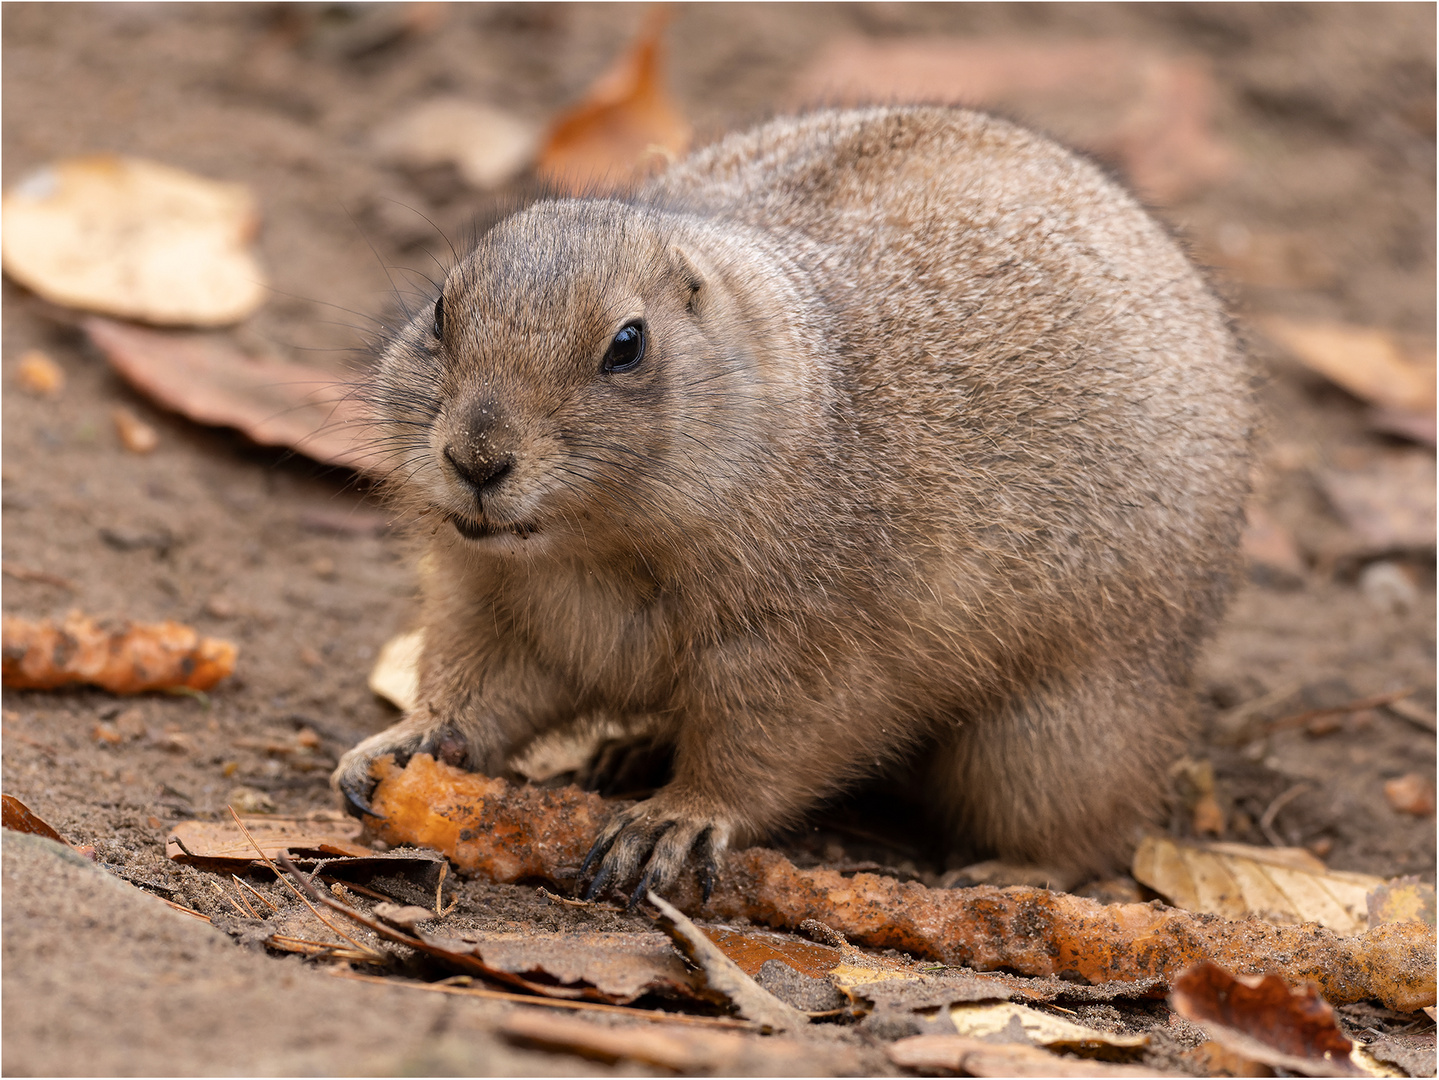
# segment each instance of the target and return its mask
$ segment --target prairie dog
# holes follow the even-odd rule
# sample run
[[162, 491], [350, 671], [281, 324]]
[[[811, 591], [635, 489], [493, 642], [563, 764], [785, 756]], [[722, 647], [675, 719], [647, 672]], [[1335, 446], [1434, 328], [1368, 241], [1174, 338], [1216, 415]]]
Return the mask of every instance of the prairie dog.
[[675, 753], [671, 782], [611, 823], [593, 850], [591, 896], [613, 886], [664, 888], [693, 860], [707, 888], [725, 847], [755, 840], [863, 777], [903, 767], [956, 839], [1007, 860], [1098, 872], [1125, 855], [1158, 800], [1164, 767], [1185, 730], [1193, 652], [1220, 615], [1235, 567], [1252, 414], [1248, 370], [1215, 297], [1166, 232], [1096, 167], [1043, 137], [984, 114], [940, 107], [882, 107], [781, 118], [703, 149], [626, 198], [545, 199], [497, 223], [447, 274], [438, 297], [391, 335], [371, 390], [397, 497], [428, 537], [421, 703], [401, 721], [345, 754], [333, 783], [363, 809], [374, 756], [426, 752], [493, 774], [534, 737], [597, 711], [655, 722]]

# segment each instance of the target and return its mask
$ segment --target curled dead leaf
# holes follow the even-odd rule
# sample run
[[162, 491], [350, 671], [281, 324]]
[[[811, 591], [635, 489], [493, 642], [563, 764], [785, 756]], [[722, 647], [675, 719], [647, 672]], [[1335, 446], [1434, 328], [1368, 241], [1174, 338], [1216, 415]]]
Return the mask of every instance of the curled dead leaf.
[[19, 832], [42, 836], [68, 846], [69, 844], [60, 833], [32, 811], [22, 801], [10, 794], [2, 794], [0, 798], [0, 824], [4, 828]]
[[562, 188], [577, 190], [599, 184], [618, 185], [661, 167], [687, 150], [692, 130], [665, 90], [662, 69], [662, 36], [669, 17], [667, 8], [651, 7], [646, 23], [628, 51], [592, 85], [585, 97], [554, 120], [545, 139], [537, 162], [540, 175]]
[[1174, 980], [1170, 1003], [1181, 1016], [1204, 1027], [1217, 1042], [1250, 1059], [1311, 1076], [1361, 1076], [1366, 1072], [1350, 1060], [1354, 1044], [1338, 1030], [1333, 1010], [1312, 985], [1293, 991], [1276, 974], [1254, 979], [1237, 978], [1213, 963], [1201, 962], [1180, 973]]
[[91, 684], [119, 694], [178, 688], [206, 691], [233, 672], [237, 651], [234, 643], [200, 636], [193, 628], [178, 623], [102, 625], [78, 612], [72, 612], [58, 625], [47, 620], [36, 622], [10, 615], [3, 616], [3, 685], [20, 689], [47, 689], [76, 684]]
[[252, 195], [241, 185], [212, 181], [174, 168], [135, 158], [97, 155], [59, 160], [24, 179], [5, 194], [3, 201], [5, 227], [0, 246], [5, 271], [19, 282], [54, 303], [165, 325], [217, 326], [237, 322], [258, 308], [264, 297], [264, 276], [249, 246], [259, 220]]

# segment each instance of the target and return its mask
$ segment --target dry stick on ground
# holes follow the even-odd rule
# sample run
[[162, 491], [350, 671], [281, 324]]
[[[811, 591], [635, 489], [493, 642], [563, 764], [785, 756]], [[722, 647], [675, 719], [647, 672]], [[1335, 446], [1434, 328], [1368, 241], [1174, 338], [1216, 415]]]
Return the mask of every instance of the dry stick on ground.
[[232, 875], [235, 883], [252, 893], [258, 899], [268, 906], [276, 913], [280, 913], [280, 908], [269, 899], [253, 887], [239, 879], [237, 875]]
[[665, 1012], [603, 1003], [534, 996], [451, 983], [423, 983], [365, 974], [336, 968], [331, 974], [338, 977], [410, 989], [507, 1001], [519, 1004], [578, 1011], [596, 1011], [659, 1023], [710, 1027], [759, 1032], [759, 1025], [744, 1020]]
[[1312, 785], [1304, 780], [1291, 786], [1273, 800], [1263, 813], [1258, 823], [1261, 830], [1274, 847], [1286, 847], [1285, 840], [1274, 830], [1274, 823], [1279, 812], [1298, 796], [1309, 790]]
[[1434, 714], [1427, 711], [1417, 703], [1406, 699], [1402, 699], [1390, 702], [1385, 706], [1389, 711], [1422, 730], [1432, 734], [1436, 732], [1436, 718]]
[[[354, 946], [356, 950], [378, 960], [383, 959], [378, 953], [352, 938], [322, 916], [319, 912], [276, 866], [274, 862], [267, 856], [233, 808], [226, 806], [236, 824], [265, 863], [280, 879], [285, 881], [291, 890], [321, 923]], [[281, 858], [298, 876], [299, 872], [282, 853]]]
[[249, 903], [245, 897], [243, 891], [239, 887], [239, 879], [232, 874], [236, 888], [240, 904], [242, 904], [249, 917], [259, 920], [261, 917]]
[[[701, 903], [696, 881], [682, 879], [670, 892], [678, 909], [710, 919], [744, 918], [788, 930], [817, 919], [862, 946], [899, 949], [924, 958], [982, 970], [1006, 969], [1030, 976], [1078, 975], [1094, 983], [1172, 977], [1193, 962], [1206, 958], [1238, 974], [1278, 973], [1291, 983], [1313, 980], [1332, 1003], [1343, 1004], [1374, 997], [1404, 1012], [1435, 1002], [1435, 938], [1433, 928], [1421, 923], [1384, 924], [1356, 937], [1344, 937], [1316, 925], [1276, 926], [1255, 920], [1231, 921], [1154, 904], [1105, 905], [1086, 898], [1027, 887], [939, 890], [862, 873], [849, 878], [830, 870], [799, 870], [775, 851], [757, 848], [729, 853], [719, 886], [708, 903]], [[403, 771], [384, 758], [375, 764], [378, 782], [371, 803], [386, 818], [366, 820], [387, 843], [438, 847], [467, 872], [485, 872], [501, 882], [541, 876], [563, 881], [566, 867], [576, 867], [612, 809], [597, 796], [568, 788], [548, 790], [514, 786], [436, 763], [429, 755], [416, 754]]]
[[1340, 716], [1367, 709], [1390, 707], [1411, 695], [1416, 689], [1412, 686], [1401, 690], [1356, 700], [1337, 706], [1309, 710], [1274, 720], [1262, 726], [1248, 737], [1252, 739], [1302, 726], [1316, 719], [1333, 716]]

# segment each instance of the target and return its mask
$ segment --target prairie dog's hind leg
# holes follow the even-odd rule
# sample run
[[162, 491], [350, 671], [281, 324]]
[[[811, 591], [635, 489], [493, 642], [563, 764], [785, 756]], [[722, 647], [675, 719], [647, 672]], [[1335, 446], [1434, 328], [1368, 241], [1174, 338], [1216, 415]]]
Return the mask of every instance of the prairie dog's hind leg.
[[927, 770], [927, 788], [966, 846], [1007, 863], [1058, 868], [1077, 880], [1124, 867], [1143, 829], [1160, 811], [1166, 767], [1180, 748], [1191, 706], [1186, 691], [1126, 665], [1115, 664], [1108, 670], [1087, 669], [1080, 678], [1043, 681], [1007, 702], [999, 712], [963, 723], [939, 744]]

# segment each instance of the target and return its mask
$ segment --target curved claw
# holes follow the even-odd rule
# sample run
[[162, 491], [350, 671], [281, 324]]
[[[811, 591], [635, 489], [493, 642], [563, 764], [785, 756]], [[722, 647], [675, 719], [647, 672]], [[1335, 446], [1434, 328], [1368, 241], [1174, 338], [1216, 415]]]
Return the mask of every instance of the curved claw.
[[640, 902], [649, 893], [651, 884], [656, 874], [655, 868], [649, 867], [641, 875], [638, 883], [629, 896], [626, 906], [626, 913], [632, 913], [637, 910]]
[[702, 903], [708, 903], [718, 879], [719, 869], [713, 841], [713, 827], [706, 827], [696, 840], [695, 847], [699, 855], [698, 876], [702, 891]]
[[[608, 828], [596, 839], [583, 862], [578, 875], [578, 881], [583, 882], [588, 878], [591, 870], [608, 852], [622, 829], [613, 826]], [[593, 899], [593, 884], [587, 892], [586, 899]]]
[[607, 862], [601, 865], [599, 872], [586, 890], [583, 898], [587, 901], [594, 901], [602, 894], [608, 886], [613, 875], [613, 865]]
[[385, 816], [374, 810], [357, 788], [346, 782], [342, 782], [339, 787], [345, 801], [345, 808], [351, 815], [359, 818], [368, 817], [384, 820]]

